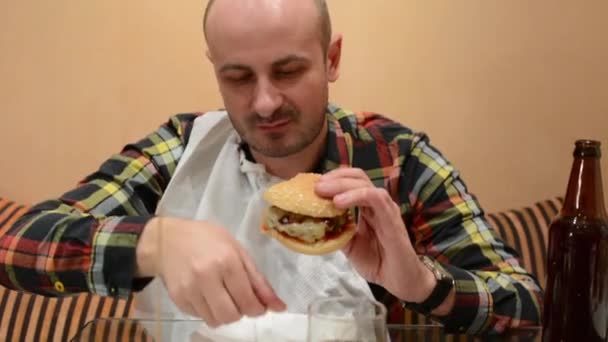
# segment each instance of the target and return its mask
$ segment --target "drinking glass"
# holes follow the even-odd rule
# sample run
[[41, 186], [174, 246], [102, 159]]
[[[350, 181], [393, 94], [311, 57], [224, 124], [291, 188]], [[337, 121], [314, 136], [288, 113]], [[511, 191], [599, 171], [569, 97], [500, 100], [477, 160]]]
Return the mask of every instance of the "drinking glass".
[[330, 297], [315, 300], [308, 306], [308, 342], [332, 342], [336, 341], [347, 342], [386, 342], [388, 339], [386, 321], [387, 309], [382, 303], [366, 298], [340, 297]]

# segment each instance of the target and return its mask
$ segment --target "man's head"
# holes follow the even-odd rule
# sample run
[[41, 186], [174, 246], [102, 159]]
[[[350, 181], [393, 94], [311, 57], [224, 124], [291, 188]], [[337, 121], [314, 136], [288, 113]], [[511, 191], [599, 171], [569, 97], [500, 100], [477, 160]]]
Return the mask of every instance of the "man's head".
[[[320, 41], [322, 45], [324, 53], [326, 53], [328, 49], [329, 45], [331, 41], [332, 31], [331, 19], [329, 13], [327, 5], [326, 0], [312, 0], [317, 7], [319, 18], [318, 16], [319, 23], [318, 23], [320, 31]], [[203, 23], [203, 29], [205, 38], [207, 39], [207, 21], [210, 10], [216, 0], [209, 0], [205, 9]]]
[[243, 139], [256, 152], [269, 157], [284, 157], [301, 151], [318, 139], [322, 139], [321, 133], [325, 132], [326, 125], [325, 114], [328, 101], [328, 83], [337, 80], [341, 46], [340, 36], [331, 39], [331, 25], [324, 0], [212, 0], [206, 9], [204, 25], [209, 57], [213, 64], [221, 94], [233, 125]]

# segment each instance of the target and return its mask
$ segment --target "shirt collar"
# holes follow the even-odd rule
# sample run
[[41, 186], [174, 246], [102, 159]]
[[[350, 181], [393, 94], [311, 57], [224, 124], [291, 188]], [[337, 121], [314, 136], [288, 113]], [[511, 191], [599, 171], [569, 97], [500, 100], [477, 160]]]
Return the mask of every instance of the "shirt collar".
[[352, 134], [344, 128], [349, 126], [341, 123], [352, 123], [352, 115], [337, 106], [330, 104], [327, 111], [328, 129], [327, 143], [324, 156], [321, 160], [320, 167], [318, 172], [325, 173], [330, 171], [339, 167], [352, 166], [353, 149]]

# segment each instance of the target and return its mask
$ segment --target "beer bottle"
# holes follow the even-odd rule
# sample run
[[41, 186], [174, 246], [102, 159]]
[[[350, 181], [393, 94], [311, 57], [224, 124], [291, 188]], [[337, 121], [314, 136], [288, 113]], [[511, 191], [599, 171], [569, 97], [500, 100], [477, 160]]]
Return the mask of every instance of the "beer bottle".
[[579, 140], [575, 144], [573, 164], [563, 206], [559, 214], [550, 225], [549, 232], [547, 263], [548, 271], [544, 302], [543, 327], [543, 341], [575, 341], [579, 342], [608, 341], [608, 220], [604, 204], [603, 190], [600, 161], [601, 154], [599, 141]]

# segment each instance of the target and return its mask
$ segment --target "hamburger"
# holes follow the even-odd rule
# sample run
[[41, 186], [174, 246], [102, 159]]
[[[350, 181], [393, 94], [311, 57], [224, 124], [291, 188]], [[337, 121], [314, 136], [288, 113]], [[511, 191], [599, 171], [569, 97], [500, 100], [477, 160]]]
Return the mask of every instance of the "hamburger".
[[270, 205], [263, 216], [262, 232], [274, 238], [284, 246], [296, 252], [311, 255], [319, 255], [331, 253], [344, 247], [352, 238], [355, 232], [355, 224], [350, 210], [336, 208], [331, 199], [319, 197], [314, 190], [314, 186], [321, 176], [320, 174], [310, 173], [301, 173], [292, 178], [272, 186], [264, 194], [264, 198]]

